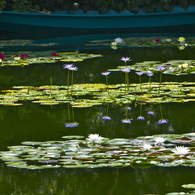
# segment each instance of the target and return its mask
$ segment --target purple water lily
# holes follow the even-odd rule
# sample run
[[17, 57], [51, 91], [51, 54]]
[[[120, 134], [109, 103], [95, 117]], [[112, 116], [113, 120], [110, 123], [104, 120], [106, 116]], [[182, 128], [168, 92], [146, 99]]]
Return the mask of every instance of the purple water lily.
[[69, 68], [69, 70], [76, 71], [79, 69], [75, 66], [73, 66]]
[[140, 115], [141, 116], [137, 117], [137, 120], [145, 120], [145, 118], [144, 117]]
[[147, 114], [150, 115], [154, 115], [154, 111], [148, 111]]
[[161, 71], [163, 71], [167, 68], [164, 66], [158, 66], [157, 69]]
[[109, 75], [111, 73], [108, 71], [100, 73], [105, 76]]
[[111, 117], [109, 116], [103, 116], [102, 119], [105, 120], [111, 120]]
[[141, 72], [134, 72], [138, 75], [141, 76], [143, 73], [144, 75], [144, 73], [140, 71]]
[[123, 123], [129, 124], [133, 122], [129, 119], [123, 119], [122, 122]]
[[159, 119], [157, 123], [160, 124], [165, 124], [169, 122], [165, 119], [160, 119], [160, 121]]
[[125, 62], [130, 61], [130, 57], [122, 57], [121, 60]]
[[74, 67], [74, 64], [64, 64], [63, 67], [65, 69], [71, 69], [69, 68]]
[[131, 69], [129, 68], [122, 68], [122, 70], [121, 68], [122, 72], [128, 72], [126, 73], [131, 72]]
[[65, 123], [65, 127], [70, 128], [78, 127], [79, 125], [79, 123], [75, 122], [71, 123]]
[[145, 74], [150, 77], [154, 75], [151, 71], [150, 73]]

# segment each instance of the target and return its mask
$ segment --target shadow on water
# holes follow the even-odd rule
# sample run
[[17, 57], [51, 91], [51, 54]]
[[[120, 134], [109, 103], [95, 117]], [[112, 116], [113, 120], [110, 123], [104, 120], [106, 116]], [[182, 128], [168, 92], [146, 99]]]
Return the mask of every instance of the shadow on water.
[[0, 192], [3, 194], [29, 194], [27, 195], [41, 194], [54, 195], [52, 194], [69, 195], [91, 195], [89, 194], [98, 195], [117, 195], [121, 194], [134, 195], [154, 194], [159, 195], [164, 195], [165, 193], [179, 191], [188, 191], [180, 187], [185, 183], [190, 183], [193, 179], [192, 174], [195, 173], [193, 168], [164, 168], [156, 167], [148, 169], [133, 169], [129, 168], [119, 169], [106, 168], [96, 169], [67, 169], [45, 170], [36, 170], [32, 171], [20, 170], [16, 170], [12, 168], [6, 168], [1, 163], [1, 177], [4, 181], [0, 188]]

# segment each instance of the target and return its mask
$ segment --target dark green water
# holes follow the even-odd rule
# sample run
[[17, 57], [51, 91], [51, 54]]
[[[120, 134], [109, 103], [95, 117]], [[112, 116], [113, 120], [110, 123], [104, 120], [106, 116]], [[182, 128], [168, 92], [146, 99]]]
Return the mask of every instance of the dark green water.
[[[144, 105], [142, 115], [146, 118], [143, 122], [135, 119], [139, 116], [140, 106], [128, 105], [133, 108], [129, 113], [133, 120], [133, 124], [122, 124], [121, 120], [125, 118], [125, 111], [123, 106], [113, 105], [106, 105], [96, 106], [89, 108], [74, 108], [74, 115], [75, 119], [80, 125], [76, 128], [65, 128], [68, 112], [67, 105], [46, 106], [25, 102], [23, 106], [14, 107], [4, 106], [0, 106], [0, 150], [6, 150], [9, 145], [20, 145], [21, 142], [30, 140], [37, 141], [62, 140], [62, 136], [69, 135], [85, 135], [97, 133], [104, 137], [115, 138], [134, 138], [138, 136], [171, 133], [179, 134], [182, 133], [195, 132], [195, 102], [183, 103], [168, 103], [162, 105], [163, 115], [170, 122], [159, 126], [157, 122], [160, 118], [159, 104], [152, 105], [156, 115], [146, 115], [150, 105]], [[5, 195], [54, 195], [126, 195], [161, 194], [177, 191], [185, 191], [180, 185], [194, 182], [195, 169], [184, 167], [169, 168], [155, 167], [147, 169], [118, 168], [74, 169], [66, 169], [60, 168], [56, 169], [32, 170], [19, 169], [6, 167], [4, 163], [0, 161], [0, 194]], [[130, 48], [114, 50], [105, 47], [105, 49], [81, 50], [78, 52], [97, 53], [102, 54], [103, 58], [96, 58], [74, 63], [80, 69], [75, 74], [75, 83], [105, 83], [105, 78], [100, 74], [110, 68], [115, 68], [124, 63], [119, 59], [124, 56], [130, 56], [132, 59], [131, 64], [148, 60], [161, 60], [163, 61], [177, 59], [195, 59], [195, 49], [187, 48], [181, 51], [176, 48]], [[62, 69], [63, 62], [59, 62], [54, 64], [34, 64], [24, 67], [1, 67], [0, 72], [0, 89], [8, 89], [16, 85], [32, 85], [36, 86], [49, 84], [51, 76], [55, 85], [66, 85], [67, 78], [66, 72]], [[163, 76], [163, 81], [195, 81], [194, 75], [180, 76], [167, 76]], [[109, 79], [110, 84], [124, 83], [124, 74], [115, 71]], [[139, 82], [137, 75], [136, 76], [133, 71], [130, 75], [130, 82]], [[102, 116], [108, 114], [113, 120], [102, 120]], [[154, 81], [158, 81], [160, 75], [156, 74], [153, 78]], [[147, 77], [143, 75], [143, 81], [148, 81]]]

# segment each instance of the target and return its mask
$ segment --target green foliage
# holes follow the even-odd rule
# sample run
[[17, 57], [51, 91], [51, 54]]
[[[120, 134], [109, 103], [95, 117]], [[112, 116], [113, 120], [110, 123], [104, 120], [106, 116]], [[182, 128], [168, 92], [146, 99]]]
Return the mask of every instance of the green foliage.
[[128, 10], [134, 13], [138, 13], [141, 9], [142, 10], [147, 13], [149, 13], [159, 11], [171, 11], [173, 6], [180, 6], [186, 9], [191, 5], [195, 5], [195, 0], [105, 0], [107, 1], [101, 0], [96, 1], [92, 0], [77, 0], [76, 2], [71, 0], [52, 0], [48, 1], [42, 0], [10, 0], [6, 1], [4, 0], [0, 2], [0, 11], [3, 10], [10, 10], [22, 12], [30, 12], [45, 11], [49, 11], [53, 12], [57, 9], [63, 10], [67, 10], [71, 11], [72, 10], [81, 9], [85, 12], [89, 11], [90, 10], [95, 10], [102, 14], [106, 13], [110, 10], [114, 10], [120, 13], [120, 12], [124, 10]]

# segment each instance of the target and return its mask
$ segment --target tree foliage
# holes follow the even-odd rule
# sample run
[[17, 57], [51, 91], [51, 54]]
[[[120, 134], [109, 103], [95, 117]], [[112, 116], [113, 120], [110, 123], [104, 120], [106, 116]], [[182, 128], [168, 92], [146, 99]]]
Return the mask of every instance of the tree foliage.
[[180, 6], [186, 9], [191, 5], [195, 5], [195, 0], [95, 0], [97, 1], [91, 0], [74, 0], [76, 1], [68, 0], [49, 0], [51, 1], [43, 0], [6, 0], [8, 1], [2, 0], [4, 1], [0, 1], [0, 10], [8, 10], [22, 12], [37, 12], [45, 10], [52, 12], [53, 12], [58, 9], [61, 10], [69, 10], [69, 11], [73, 10], [80, 9], [86, 12], [90, 10], [95, 10], [102, 14], [106, 14], [109, 10], [114, 10], [118, 12], [124, 11], [125, 10], [129, 10], [130, 12], [137, 13], [142, 9], [145, 13], [150, 13], [154, 12], [158, 10], [167, 11], [171, 11], [173, 6]]

